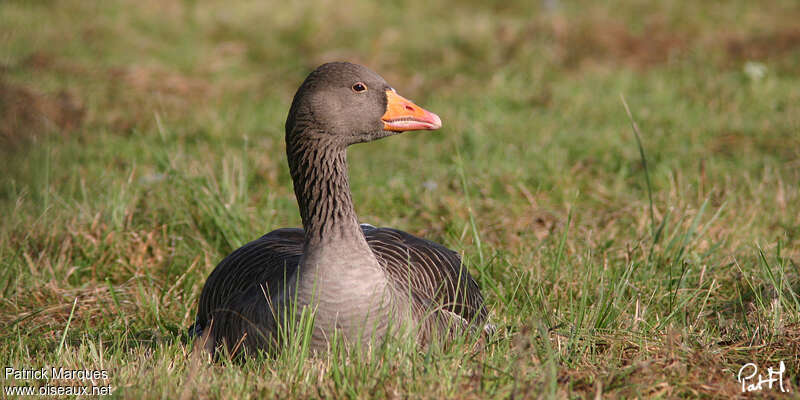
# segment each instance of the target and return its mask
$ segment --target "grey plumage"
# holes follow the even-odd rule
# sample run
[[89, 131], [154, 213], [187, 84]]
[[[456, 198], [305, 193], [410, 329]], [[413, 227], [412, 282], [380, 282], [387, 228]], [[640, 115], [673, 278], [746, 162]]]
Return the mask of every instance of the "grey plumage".
[[[348, 341], [382, 339], [393, 325], [410, 328], [420, 343], [464, 329], [489, 327], [480, 289], [462, 264], [458, 254], [438, 244], [395, 229], [359, 225], [352, 202], [346, 165], [346, 146], [377, 139], [405, 130], [436, 129], [441, 125], [438, 117], [397, 96], [381, 77], [364, 67], [347, 63], [330, 63], [322, 66], [310, 74], [295, 96], [286, 124], [287, 155], [304, 229], [288, 228], [275, 230], [239, 248], [223, 260], [209, 276], [200, 297], [196, 322], [192, 331], [200, 336], [199, 347], [213, 354], [215, 347], [224, 344], [231, 353], [280, 350], [276, 334], [291, 308], [311, 307], [316, 313], [311, 345], [316, 350], [325, 349], [331, 336], [336, 330]], [[397, 101], [404, 101], [399, 108], [411, 117], [390, 111]], [[408, 120], [417, 124], [408, 128]]]
[[[217, 344], [224, 342], [232, 348], [237, 346], [248, 349], [266, 349], [275, 344], [275, 319], [272, 314], [277, 305], [267, 300], [273, 294], [286, 292], [286, 278], [294, 275], [303, 252], [304, 230], [295, 228], [283, 228], [269, 233], [239, 248], [221, 262], [209, 277], [198, 308], [197, 326], [206, 326], [210, 319], [215, 319], [214, 334]], [[420, 328], [419, 341], [426, 342], [436, 329], [446, 328], [454, 322], [458, 324], [470, 323], [482, 329], [487, 317], [481, 294], [475, 282], [463, 266], [459, 255], [443, 246], [395, 229], [370, 227], [362, 224], [362, 230], [370, 247], [398, 292], [412, 295], [415, 315], [427, 318]], [[464, 321], [450, 321], [453, 315], [460, 317]]]

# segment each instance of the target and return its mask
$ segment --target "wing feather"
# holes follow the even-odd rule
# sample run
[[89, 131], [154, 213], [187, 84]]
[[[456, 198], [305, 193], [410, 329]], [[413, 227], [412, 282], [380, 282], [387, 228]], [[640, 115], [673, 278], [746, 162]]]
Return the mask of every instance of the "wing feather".
[[462, 263], [461, 258], [457, 253], [437, 243], [420, 238], [405, 232], [389, 228], [362, 227], [368, 242], [379, 261], [386, 271], [390, 281], [399, 291], [410, 294], [415, 307], [423, 312], [440, 311], [437, 316], [444, 319], [438, 323], [449, 325], [455, 322], [462, 325], [464, 321], [473, 326], [482, 326], [486, 319], [486, 312], [481, 294], [477, 284]]
[[[275, 306], [274, 301], [283, 302], [286, 283], [296, 272], [303, 250], [304, 233], [302, 229], [286, 228], [273, 231], [241, 247], [222, 260], [210, 275], [200, 296], [196, 323], [192, 331], [198, 335], [210, 328], [205, 337], [215, 346], [225, 342], [231, 351], [240, 346], [250, 349], [266, 348], [269, 342], [264, 340], [275, 333]], [[462, 263], [457, 253], [441, 245], [395, 229], [379, 228], [364, 224], [362, 228], [368, 243], [397, 293], [407, 294], [418, 317], [425, 319], [423, 329], [433, 329], [432, 323], [443, 325], [468, 325], [482, 328], [487, 318], [482, 296], [476, 283]], [[436, 315], [431, 319], [419, 315]]]

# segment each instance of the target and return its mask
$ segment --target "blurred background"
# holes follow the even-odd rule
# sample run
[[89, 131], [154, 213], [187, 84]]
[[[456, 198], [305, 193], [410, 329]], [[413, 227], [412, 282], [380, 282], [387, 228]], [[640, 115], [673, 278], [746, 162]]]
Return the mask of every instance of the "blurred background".
[[[44, 349], [59, 337], [74, 297], [83, 299], [74, 317], [101, 337], [135, 328], [139, 339], [175, 334], [192, 322], [196, 298], [207, 274], [226, 253], [276, 227], [300, 225], [284, 155], [283, 126], [292, 96], [304, 77], [320, 63], [339, 60], [361, 63], [382, 75], [401, 94], [442, 117], [441, 131], [407, 134], [351, 148], [349, 162], [356, 207], [363, 222], [399, 228], [443, 243], [460, 252], [483, 287], [496, 319], [512, 333], [534, 325], [571, 326], [576, 310], [560, 305], [575, 298], [604, 299], [601, 273], [622, 274], [631, 263], [648, 266], [630, 276], [638, 289], [620, 289], [617, 319], [595, 321], [607, 330], [664, 332], [664, 316], [674, 317], [679, 330], [703, 329], [710, 342], [754, 337], [781, 338], [798, 311], [760, 331], [747, 305], [767, 290], [762, 258], [797, 269], [800, 244], [800, 3], [794, 0], [705, 2], [701, 1], [367, 1], [347, 0], [306, 2], [158, 0], [6, 0], [0, 3], [0, 263], [1, 321], [9, 326], [4, 347], [11, 350], [17, 330], [38, 333], [42, 341], [25, 345]], [[519, 284], [544, 297], [523, 307], [512, 293]], [[684, 298], [683, 309], [707, 323], [700, 328], [673, 310]], [[623, 103], [623, 96], [641, 133], [641, 152]], [[104, 318], [105, 309], [124, 315], [123, 322]], [[583, 354], [575, 353], [571, 371], [580, 370]], [[735, 367], [738, 359], [708, 362]], [[649, 298], [650, 315], [638, 309]], [[766, 300], [763, 316], [775, 315]], [[698, 290], [677, 291], [689, 282]], [[800, 281], [790, 268], [788, 283]]]
[[[182, 173], [203, 175], [196, 169], [224, 163], [248, 163], [248, 185], [246, 204], [256, 207], [267, 190], [281, 193], [280, 199], [292, 202], [283, 152], [283, 124], [293, 92], [308, 72], [325, 61], [342, 60], [361, 63], [383, 75], [399, 92], [440, 114], [446, 127], [440, 132], [355, 147], [351, 159], [356, 188], [379, 180], [413, 198], [452, 177], [454, 153], [482, 197], [553, 210], [563, 214], [576, 196], [618, 208], [643, 199], [639, 155], [620, 96], [624, 95], [640, 125], [657, 192], [695, 201], [709, 198], [720, 204], [732, 184], [747, 192], [733, 200], [749, 206], [763, 191], [751, 187], [764, 178], [795, 183], [800, 149], [798, 130], [800, 38], [800, 5], [793, 1], [701, 3], [628, 1], [594, 2], [552, 0], [523, 2], [388, 2], [328, 1], [285, 4], [256, 1], [208, 2], [190, 1], [93, 2], [7, 1], [2, 4], [0, 50], [0, 133], [7, 180], [0, 193], [12, 204], [20, 191], [34, 197], [43, 195], [41, 181], [80, 185], [90, 192], [107, 186], [101, 181], [131, 174], [153, 184], [166, 175], [153, 148], [168, 149], [170, 163], [180, 158]], [[519, 230], [552, 223], [545, 214], [520, 223], [489, 216], [483, 229], [519, 223]], [[359, 200], [366, 217], [378, 210], [366, 190]], [[775, 214], [770, 226], [798, 228]], [[299, 222], [295, 215], [279, 216], [282, 223]], [[764, 225], [759, 234], [780, 234]], [[415, 228], [425, 230], [433, 221], [424, 221]], [[765, 207], [746, 207], [758, 215]], [[434, 197], [447, 195], [439, 186]]]

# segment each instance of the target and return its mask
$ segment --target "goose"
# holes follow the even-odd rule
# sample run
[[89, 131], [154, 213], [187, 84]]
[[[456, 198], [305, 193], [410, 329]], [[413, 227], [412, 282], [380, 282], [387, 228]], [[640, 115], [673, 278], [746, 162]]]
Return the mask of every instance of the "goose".
[[290, 310], [313, 309], [313, 324], [309, 345], [315, 352], [328, 350], [335, 334], [346, 343], [375, 343], [405, 326], [420, 345], [467, 329], [482, 334], [492, 331], [479, 287], [461, 261], [459, 254], [441, 245], [399, 230], [359, 224], [351, 197], [346, 159], [346, 148], [352, 144], [376, 140], [406, 131], [439, 129], [442, 125], [439, 117], [399, 95], [382, 77], [364, 66], [345, 62], [334, 62], [321, 65], [308, 75], [295, 94], [285, 125], [286, 154], [303, 227], [277, 229], [241, 247], [223, 259], [209, 275], [199, 298], [195, 324], [189, 329], [199, 340], [194, 346], [213, 356], [218, 346], [225, 346], [230, 354], [279, 351], [278, 331]]

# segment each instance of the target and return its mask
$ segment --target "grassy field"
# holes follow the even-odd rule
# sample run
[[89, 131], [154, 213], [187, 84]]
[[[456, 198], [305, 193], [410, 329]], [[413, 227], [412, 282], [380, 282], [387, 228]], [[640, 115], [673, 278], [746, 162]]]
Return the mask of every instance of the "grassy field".
[[[104, 370], [117, 398], [413, 398], [744, 397], [735, 375], [745, 363], [755, 362], [763, 372], [785, 361], [784, 384], [792, 398], [800, 394], [800, 32], [800, 3], [793, 1], [664, 2], [626, 1], [409, 2], [323, 1], [318, 3], [158, 1], [5, 0], [0, 7], [0, 366], [19, 368], [57, 367]], [[349, 161], [354, 200], [362, 222], [401, 229], [438, 241], [461, 253], [482, 289], [498, 333], [484, 351], [472, 351], [467, 345], [421, 350], [395, 342], [364, 360], [339, 352], [313, 359], [294, 349], [278, 358], [200, 365], [193, 363], [185, 337], [205, 278], [228, 252], [274, 228], [301, 225], [284, 154], [283, 125], [294, 90], [315, 65], [335, 59], [363, 63], [384, 76], [403, 95], [442, 117], [441, 131], [408, 134], [350, 148]], [[87, 385], [91, 382], [13, 379], [3, 375], [3, 386]], [[780, 389], [763, 388], [761, 396], [780, 395]], [[638, 125], [640, 147], [631, 123]]]

